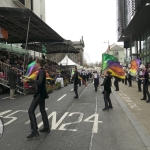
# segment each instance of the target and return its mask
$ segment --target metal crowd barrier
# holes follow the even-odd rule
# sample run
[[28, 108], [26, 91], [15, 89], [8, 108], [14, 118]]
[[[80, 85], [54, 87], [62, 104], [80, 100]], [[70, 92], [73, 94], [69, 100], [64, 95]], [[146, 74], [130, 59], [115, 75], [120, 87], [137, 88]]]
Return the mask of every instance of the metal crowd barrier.
[[[0, 84], [4, 86], [5, 87], [10, 88], [9, 83], [9, 79], [7, 73], [10, 69], [12, 67], [8, 64], [4, 63], [0, 61]], [[21, 81], [21, 78], [19, 77], [17, 77], [16, 84], [17, 89], [16, 89], [18, 93], [23, 94], [24, 94], [24, 88], [25, 90], [24, 85]], [[19, 69], [15, 68], [15, 72], [18, 74], [22, 74], [23, 76], [23, 71]]]

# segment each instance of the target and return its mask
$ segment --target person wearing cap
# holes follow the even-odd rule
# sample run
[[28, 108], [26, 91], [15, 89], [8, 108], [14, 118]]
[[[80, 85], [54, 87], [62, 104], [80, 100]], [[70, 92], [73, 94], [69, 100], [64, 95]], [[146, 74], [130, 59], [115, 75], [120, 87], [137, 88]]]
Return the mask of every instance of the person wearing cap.
[[144, 65], [139, 66], [141, 67], [144, 72], [143, 75], [143, 77], [138, 79], [143, 80], [143, 98], [140, 100], [146, 100], [146, 94], [148, 99], [146, 102], [149, 103], [150, 101], [150, 97], [148, 89], [149, 81], [149, 75], [147, 69]]

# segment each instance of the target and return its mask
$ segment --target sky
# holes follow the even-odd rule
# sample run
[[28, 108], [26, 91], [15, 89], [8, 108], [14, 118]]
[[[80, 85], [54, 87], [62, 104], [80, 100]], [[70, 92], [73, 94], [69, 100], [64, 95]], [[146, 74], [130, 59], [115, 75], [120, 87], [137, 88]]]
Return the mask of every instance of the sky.
[[65, 39], [68, 40], [74, 41], [78, 41], [80, 40], [82, 36], [85, 44], [84, 50], [85, 58], [88, 62], [89, 63], [99, 61], [97, 62], [101, 62], [102, 58], [102, 54], [107, 48], [108, 46], [108, 40], [110, 45], [114, 43], [121, 45], [123, 43], [117, 43], [116, 24], [116, 0], [45, 0], [46, 10], [46, 23], [53, 29], [61, 36]]

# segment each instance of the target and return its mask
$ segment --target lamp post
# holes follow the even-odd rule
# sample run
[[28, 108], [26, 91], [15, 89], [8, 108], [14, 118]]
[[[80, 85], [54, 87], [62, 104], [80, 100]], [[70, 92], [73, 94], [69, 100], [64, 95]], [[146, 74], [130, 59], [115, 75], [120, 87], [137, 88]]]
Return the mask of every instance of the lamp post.
[[[104, 43], [108, 43], [108, 47], [109, 49], [109, 39], [108, 42], [102, 42]], [[108, 49], [107, 51], [108, 54]]]

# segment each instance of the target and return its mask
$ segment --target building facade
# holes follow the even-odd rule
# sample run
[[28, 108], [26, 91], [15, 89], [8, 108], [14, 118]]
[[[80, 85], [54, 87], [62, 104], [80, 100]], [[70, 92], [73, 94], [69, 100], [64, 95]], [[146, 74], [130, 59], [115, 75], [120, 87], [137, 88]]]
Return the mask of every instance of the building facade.
[[1, 0], [0, 3], [0, 7], [6, 7], [21, 8], [26, 8], [30, 9], [40, 18], [45, 22], [45, 0]]
[[126, 56], [127, 60], [131, 61], [132, 59], [137, 58], [141, 59], [142, 63], [145, 65], [150, 62], [150, 16], [150, 1], [148, 0], [117, 0], [117, 35], [118, 41], [123, 41], [124, 43], [124, 48], [126, 48]]
[[70, 45], [72, 46], [79, 52], [77, 53], [68, 53], [70, 52], [66, 53], [59, 53], [51, 54], [47, 54], [47, 58], [57, 62], [58, 64], [67, 54], [69, 58], [74, 62], [82, 66], [83, 66], [83, 58], [84, 60], [83, 56], [84, 50], [84, 45], [85, 47], [84, 43], [83, 36], [80, 41], [72, 41], [68, 40]]
[[[45, 0], [0, 0], [0, 7], [6, 7], [21, 8], [27, 8], [31, 10], [41, 19], [45, 22]], [[30, 53], [33, 56], [41, 56], [41, 53], [35, 52], [31, 50]], [[19, 49], [20, 47], [20, 51], [22, 49], [20, 44], [13, 44], [12, 46], [15, 50], [16, 48]]]
[[126, 58], [126, 54], [125, 47], [124, 49], [122, 45], [111, 44], [113, 45], [110, 45], [109, 51], [108, 49], [106, 52], [107, 53], [111, 55], [114, 55], [123, 66], [126, 66], [127, 61]]

